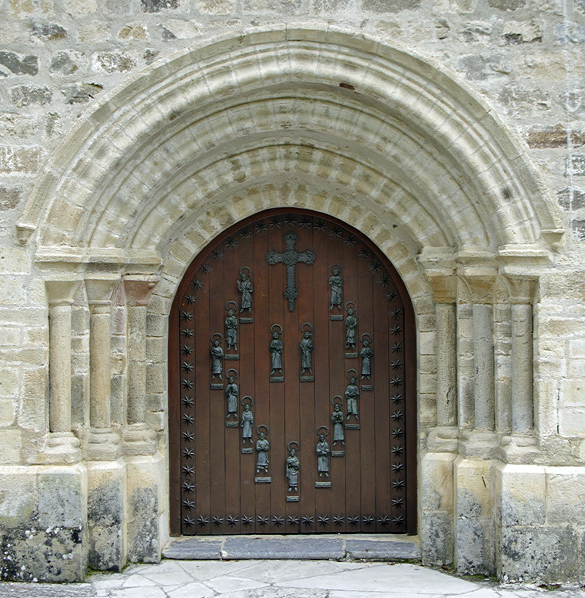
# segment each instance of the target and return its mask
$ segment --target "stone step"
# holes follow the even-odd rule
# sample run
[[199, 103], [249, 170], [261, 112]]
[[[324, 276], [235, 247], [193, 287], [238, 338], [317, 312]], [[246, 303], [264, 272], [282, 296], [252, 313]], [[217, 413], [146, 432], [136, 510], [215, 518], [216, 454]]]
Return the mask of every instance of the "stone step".
[[192, 560], [234, 560], [257, 559], [339, 560], [343, 559], [356, 560], [389, 561], [420, 561], [420, 546], [417, 536], [348, 534], [344, 535], [327, 535], [295, 535], [285, 536], [249, 535], [205, 537], [197, 536], [172, 538], [163, 551], [163, 556], [169, 559]]

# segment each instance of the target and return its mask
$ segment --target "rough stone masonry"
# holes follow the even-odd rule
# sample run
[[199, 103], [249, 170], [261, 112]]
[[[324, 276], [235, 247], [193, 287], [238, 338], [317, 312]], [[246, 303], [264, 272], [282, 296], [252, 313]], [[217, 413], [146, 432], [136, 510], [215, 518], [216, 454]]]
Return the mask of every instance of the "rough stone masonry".
[[120, 570], [127, 561], [157, 562], [169, 535], [167, 339], [169, 308], [183, 272], [209, 240], [246, 216], [271, 207], [304, 207], [340, 218], [364, 233], [388, 256], [404, 280], [414, 304], [417, 335], [418, 488], [419, 538], [425, 564], [453, 564], [460, 573], [496, 574], [504, 580], [585, 581], [585, 147], [585, 5], [582, 0], [5, 0], [0, 6], [0, 466], [0, 573], [3, 580], [71, 581], [82, 579], [88, 569]]

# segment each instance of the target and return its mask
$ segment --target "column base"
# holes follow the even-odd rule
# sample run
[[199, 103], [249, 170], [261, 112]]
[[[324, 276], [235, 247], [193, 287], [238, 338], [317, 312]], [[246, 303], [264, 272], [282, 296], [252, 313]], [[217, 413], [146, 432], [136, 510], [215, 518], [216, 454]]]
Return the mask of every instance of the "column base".
[[463, 432], [459, 453], [464, 457], [473, 457], [487, 459], [493, 459], [498, 457], [499, 447], [499, 440], [497, 435], [492, 431], [486, 431], [475, 430]]
[[501, 440], [500, 457], [505, 463], [524, 464], [529, 464], [534, 463], [535, 459], [540, 453], [536, 438], [526, 435], [513, 435], [509, 436], [504, 436]]
[[31, 464], [40, 465], [73, 465], [81, 461], [80, 441], [72, 432], [55, 432], [46, 434], [30, 447], [27, 462]]
[[113, 461], [117, 459], [120, 454], [120, 440], [119, 435], [110, 428], [98, 429], [94, 428], [89, 431], [86, 438], [85, 449], [86, 459], [89, 461]]
[[122, 435], [123, 447], [123, 454], [130, 456], [147, 456], [154, 455], [157, 449], [157, 433], [145, 424], [133, 424], [124, 430]]
[[454, 453], [458, 451], [459, 445], [459, 429], [455, 426], [438, 426], [430, 430], [427, 439], [427, 448], [429, 452], [437, 453], [450, 452]]

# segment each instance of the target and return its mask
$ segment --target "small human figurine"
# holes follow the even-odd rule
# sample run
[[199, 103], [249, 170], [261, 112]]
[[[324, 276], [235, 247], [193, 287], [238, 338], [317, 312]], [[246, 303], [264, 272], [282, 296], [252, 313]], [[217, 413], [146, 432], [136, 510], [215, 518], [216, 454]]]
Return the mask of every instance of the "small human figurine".
[[304, 374], [307, 368], [311, 374], [313, 373], [312, 368], [312, 362], [313, 342], [311, 337], [311, 333], [309, 330], [305, 330], [303, 337], [300, 343], [301, 357], [301, 374]]
[[324, 434], [320, 434], [316, 449], [318, 460], [318, 467], [319, 477], [329, 477], [329, 459], [330, 451], [328, 443], [325, 439]]
[[288, 481], [288, 492], [298, 492], [298, 476], [300, 468], [300, 463], [298, 458], [296, 455], [296, 450], [294, 446], [289, 449], [289, 455], [286, 461], [286, 477]]
[[358, 410], [358, 401], [360, 394], [359, 388], [356, 384], [356, 378], [351, 376], [350, 383], [346, 388], [345, 393], [346, 402], [347, 410], [347, 419], [349, 420], [352, 413], [355, 417], [355, 419], [359, 419]]
[[335, 305], [338, 309], [342, 309], [342, 289], [343, 283], [342, 279], [340, 275], [340, 268], [336, 266], [332, 270], [332, 275], [329, 279], [329, 283], [331, 287], [331, 292], [330, 309], [331, 311]]
[[279, 337], [279, 333], [276, 331], [272, 331], [272, 339], [270, 344], [271, 364], [271, 371], [270, 375], [273, 375], [278, 369], [282, 374], [282, 358], [283, 344]]
[[222, 373], [224, 354], [223, 350], [218, 339], [213, 340], [213, 346], [210, 353], [212, 361], [212, 373], [211, 378], [213, 379], [216, 375], [221, 381], [222, 377]]
[[256, 469], [256, 473], [263, 471], [268, 474], [269, 457], [268, 459], [269, 443], [265, 436], [265, 432], [260, 432], [258, 441], [256, 443], [257, 460]]
[[237, 318], [234, 314], [234, 310], [230, 308], [228, 311], [228, 315], [225, 321], [226, 336], [226, 340], [227, 350], [229, 350], [233, 347], [234, 350], [237, 351], [237, 342], [238, 322]]
[[373, 356], [373, 349], [369, 346], [369, 342], [366, 337], [363, 341], [363, 346], [360, 352], [360, 355], [362, 358], [361, 379], [368, 378], [366, 379], [371, 379], [371, 360]]
[[237, 281], [238, 290], [241, 295], [240, 313], [246, 311], [251, 311], [252, 305], [252, 296], [253, 288], [252, 283], [247, 274], [244, 268], [241, 268], [240, 271], [241, 280]]
[[342, 445], [345, 445], [344, 427], [343, 426], [344, 416], [339, 403], [335, 403], [333, 412], [331, 418], [332, 423], [333, 427], [333, 443], [334, 447], [337, 442], [341, 442]]
[[252, 435], [254, 419], [253, 413], [250, 409], [250, 404], [246, 403], [244, 405], [244, 410], [241, 417], [242, 437], [242, 442], [244, 445], [247, 439], [252, 444]]
[[230, 419], [229, 418], [231, 414], [237, 420], [237, 407], [239, 391], [237, 384], [234, 381], [234, 376], [229, 374], [228, 379], [228, 383], [225, 390], [225, 393], [227, 401], [227, 414], [226, 419]]
[[356, 339], [357, 319], [354, 314], [354, 308], [350, 307], [345, 321], [346, 333], [346, 341], [345, 348], [354, 348], [356, 343]]

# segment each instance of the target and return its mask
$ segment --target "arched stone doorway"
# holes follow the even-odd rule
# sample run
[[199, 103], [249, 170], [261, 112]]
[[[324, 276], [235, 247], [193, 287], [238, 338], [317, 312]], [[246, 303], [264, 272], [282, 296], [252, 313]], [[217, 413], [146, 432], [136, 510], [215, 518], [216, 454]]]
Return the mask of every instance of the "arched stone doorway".
[[188, 268], [171, 308], [169, 340], [169, 405], [170, 427], [171, 531], [175, 534], [385, 532], [416, 533], [416, 336], [413, 307], [401, 278], [385, 256], [362, 234], [337, 219], [309, 211], [288, 209], [262, 212], [233, 226], [208, 245]]
[[[190, 263], [229, 227], [268, 208], [300, 208], [317, 211], [356, 227], [393, 263], [409, 293], [416, 317], [420, 533], [424, 562], [439, 564], [456, 561], [461, 572], [507, 570], [494, 556], [504, 551], [508, 529], [500, 503], [511, 473], [501, 464], [532, 462], [542, 430], [548, 430], [553, 393], [533, 373], [532, 311], [538, 277], [564, 233], [558, 215], [521, 145], [481, 97], [440, 67], [357, 32], [344, 32], [325, 27], [271, 26], [204, 42], [151, 67], [105, 98], [69, 135], [48, 160], [44, 176], [37, 181], [16, 230], [19, 242], [32, 248], [35, 277], [46, 283], [47, 299], [36, 309], [49, 311], [49, 394], [46, 398], [49, 421], [33, 461], [68, 466], [81, 489], [87, 483], [87, 501], [79, 506], [79, 521], [89, 521], [76, 557], [81, 569], [88, 553], [93, 568], [119, 568], [129, 560], [157, 560], [168, 535], [168, 430], [167, 342], [170, 307]], [[78, 337], [75, 397], [71, 396], [72, 344], [61, 340]], [[511, 362], [521, 375], [510, 376], [506, 368]], [[526, 530], [514, 528], [509, 533], [520, 539]]]

